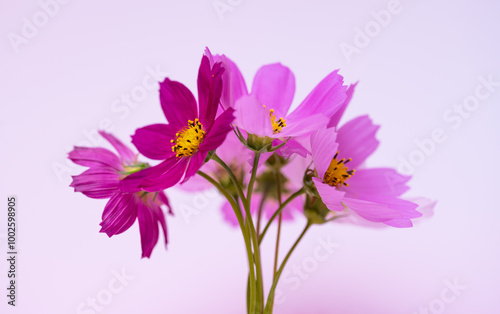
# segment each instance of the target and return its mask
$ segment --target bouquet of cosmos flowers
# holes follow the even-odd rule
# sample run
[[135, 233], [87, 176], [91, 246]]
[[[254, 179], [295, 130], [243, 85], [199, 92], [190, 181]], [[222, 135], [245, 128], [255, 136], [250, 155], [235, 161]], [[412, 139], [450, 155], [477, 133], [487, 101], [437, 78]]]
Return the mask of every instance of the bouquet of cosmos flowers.
[[[295, 77], [288, 68], [278, 63], [262, 66], [254, 77], [251, 93], [247, 88], [243, 77], [235, 63], [223, 55], [212, 55], [207, 48], [201, 61], [197, 81], [198, 101], [185, 85], [167, 78], [160, 84], [160, 103], [168, 124], [154, 124], [137, 129], [131, 141], [142, 156], [159, 161], [153, 166], [111, 134], [101, 131], [101, 135], [114, 147], [116, 153], [104, 148], [75, 147], [68, 155], [74, 163], [89, 168], [72, 179], [71, 188], [91, 198], [109, 199], [102, 214], [101, 231], [111, 237], [127, 230], [138, 219], [143, 257], [150, 257], [161, 232], [167, 243], [167, 229], [164, 209], [172, 215], [172, 209], [164, 191], [177, 185], [183, 186], [192, 185], [199, 189], [215, 186], [226, 200], [222, 207], [223, 215], [228, 222], [240, 229], [243, 236], [249, 268], [247, 288], [247, 313], [272, 313], [275, 288], [290, 256], [309, 228], [316, 225], [358, 217], [356, 223], [383, 224], [394, 227], [412, 227], [412, 219], [419, 217], [418, 204], [400, 197], [409, 188], [406, 184], [409, 179], [390, 168], [364, 168], [363, 163], [376, 149], [379, 143], [375, 136], [378, 128], [366, 114], [339, 125], [341, 118], [353, 95], [356, 84], [346, 86], [337, 70], [328, 74], [295, 109], [290, 110], [295, 90]], [[260, 246], [271, 224], [278, 224], [274, 272], [271, 287], [265, 290]], [[282, 223], [302, 213], [308, 222], [288, 253], [279, 263], [278, 248]]]

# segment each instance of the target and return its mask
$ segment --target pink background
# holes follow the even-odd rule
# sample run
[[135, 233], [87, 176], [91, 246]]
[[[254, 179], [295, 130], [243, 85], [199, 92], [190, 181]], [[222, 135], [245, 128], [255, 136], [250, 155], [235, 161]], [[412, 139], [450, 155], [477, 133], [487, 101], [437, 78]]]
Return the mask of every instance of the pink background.
[[[419, 149], [415, 142], [430, 138], [435, 129], [442, 129], [446, 136], [414, 170], [410, 196], [425, 196], [439, 200], [434, 216], [411, 229], [368, 229], [347, 225], [331, 225], [313, 228], [288, 264], [311, 270], [302, 278], [292, 274], [279, 286], [282, 293], [276, 313], [419, 313], [420, 308], [433, 308], [429, 313], [500, 313], [500, 239], [498, 195], [500, 144], [498, 116], [500, 93], [498, 85], [459, 126], [442, 117], [474, 93], [482, 77], [500, 80], [500, 47], [498, 39], [500, 5], [495, 1], [400, 1], [401, 12], [392, 15], [386, 26], [377, 26], [372, 11], [387, 10], [390, 1], [247, 1], [243, 0], [151, 1], [69, 1], [44, 21], [38, 1], [2, 1], [0, 25], [0, 133], [2, 176], [1, 199], [13, 194], [18, 197], [18, 306], [14, 309], [6, 305], [7, 272], [5, 234], [6, 200], [0, 212], [0, 313], [94, 313], [86, 302], [99, 296], [99, 313], [244, 313], [246, 265], [241, 235], [223, 222], [219, 207], [222, 199], [209, 195], [195, 198], [179, 189], [167, 191], [177, 215], [168, 219], [170, 242], [167, 252], [159, 245], [150, 260], [141, 260], [138, 226], [112, 239], [98, 233], [100, 217], [105, 201], [91, 200], [69, 189], [70, 176], [82, 170], [76, 167], [66, 168], [65, 154], [77, 143], [85, 144], [101, 122], [113, 125], [113, 132], [126, 141], [137, 127], [163, 121], [156, 87], [139, 96], [134, 109], [119, 101], [123, 94], [140, 93], [143, 77], [150, 84], [149, 68], [159, 67], [163, 73], [195, 90], [197, 69], [205, 45], [215, 53], [225, 53], [238, 63], [249, 85], [259, 65], [280, 61], [294, 71], [297, 81], [296, 105], [329, 71], [339, 68], [347, 83], [361, 81], [346, 117], [369, 113], [382, 127], [377, 137], [383, 142], [368, 166], [398, 166], [401, 156], [407, 159]], [[353, 46], [358, 27], [372, 31], [369, 43], [348, 61], [340, 48], [343, 42]], [[22, 34], [23, 25], [34, 17], [39, 19], [38, 32], [17, 47], [8, 38]], [[321, 238], [340, 244], [325, 261], [311, 261]], [[302, 217], [285, 226], [283, 248], [287, 249], [300, 231], [305, 221]], [[275, 228], [263, 248], [269, 278]], [[453, 294], [446, 283], [456, 280], [464, 289]], [[219, 16], [213, 6], [220, 2], [232, 9]], [[132, 277], [119, 284], [114, 273], [123, 270]], [[187, 208], [201, 209], [186, 219]]]

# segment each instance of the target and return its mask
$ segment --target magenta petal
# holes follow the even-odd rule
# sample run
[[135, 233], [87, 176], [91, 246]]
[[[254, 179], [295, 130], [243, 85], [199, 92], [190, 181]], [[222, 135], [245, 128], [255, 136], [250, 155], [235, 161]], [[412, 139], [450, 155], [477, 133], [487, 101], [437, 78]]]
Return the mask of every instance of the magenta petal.
[[344, 198], [344, 192], [338, 191], [336, 188], [323, 183], [323, 181], [317, 178], [312, 178], [312, 179], [323, 202], [327, 207], [329, 209], [333, 211], [340, 211], [345, 210], [341, 202]]
[[295, 91], [295, 77], [289, 68], [278, 63], [262, 66], [255, 75], [252, 87], [252, 95], [255, 95], [259, 101], [269, 109], [274, 109], [279, 116], [283, 116], [286, 115], [291, 105]]
[[[142, 257], [150, 257], [153, 249], [158, 241], [159, 234], [158, 219], [158, 215], [161, 210], [158, 205], [154, 204], [149, 204], [149, 206], [145, 204], [141, 201], [139, 201], [138, 208], [138, 216], [139, 228], [141, 237]], [[164, 218], [163, 213], [160, 215]]]
[[235, 121], [236, 125], [246, 131], [246, 132], [262, 136], [267, 136], [271, 137], [273, 133], [271, 122], [269, 116], [269, 114], [260, 102], [256, 97], [252, 95], [248, 95], [240, 98], [236, 103]]
[[137, 199], [135, 194], [130, 193], [118, 194], [113, 195], [107, 203], [103, 212], [100, 232], [106, 233], [110, 237], [122, 233], [132, 226], [137, 216]]
[[371, 155], [375, 151], [379, 144], [379, 142], [375, 137], [376, 133], [380, 127], [373, 124], [369, 116], [365, 115], [351, 120], [338, 129], [337, 141], [339, 144], [339, 158], [353, 158], [348, 167], [355, 169], [365, 161], [367, 157]]
[[81, 175], [73, 176], [73, 180], [70, 186], [74, 188], [75, 192], [80, 192], [89, 197], [98, 199], [109, 198], [118, 191], [119, 181], [119, 175], [114, 168], [108, 167], [95, 167], [84, 171]]
[[114, 147], [125, 164], [130, 165], [128, 164], [133, 164], [135, 160], [135, 154], [125, 145], [118, 139], [113, 135], [104, 131], [100, 130], [99, 129], [99, 134], [102, 136]]
[[223, 82], [223, 87], [221, 100], [221, 104], [224, 109], [233, 108], [235, 107], [235, 103], [239, 98], [243, 96], [248, 95], [248, 91], [243, 77], [240, 71], [235, 63], [224, 55], [221, 56], [217, 55], [215, 57], [215, 61], [221, 62], [225, 70], [222, 76]]
[[160, 100], [163, 111], [168, 123], [178, 130], [187, 126], [188, 120], [195, 120], [198, 116], [198, 110], [195, 98], [194, 97], [187, 87], [180, 83], [166, 78], [160, 85]]
[[356, 84], [351, 84], [347, 89], [346, 94], [346, 98], [345, 100], [337, 112], [333, 114], [328, 125], [328, 127], [337, 127], [339, 122], [351, 100], [354, 93], [356, 87], [358, 83], [354, 83]]
[[178, 183], [183, 176], [187, 165], [187, 158], [178, 158], [173, 156], [153, 167], [148, 168], [132, 174], [120, 181], [120, 189], [125, 192], [136, 192], [141, 191], [156, 192], [164, 190]]
[[228, 133], [233, 130], [231, 124], [234, 119], [234, 109], [230, 108], [225, 110], [222, 114], [218, 116], [211, 128], [207, 133], [198, 150], [207, 152], [213, 150], [217, 148], [223, 143]]
[[320, 113], [329, 118], [341, 107], [346, 97], [346, 86], [343, 85], [343, 77], [338, 74], [338, 70], [336, 70], [323, 79], [304, 100], [288, 117], [289, 120], [297, 121], [304, 117], [310, 116], [314, 114]]
[[175, 139], [175, 135], [178, 130], [173, 125], [159, 124], [154, 124], [136, 130], [135, 134], [132, 137], [132, 142], [136, 147], [140, 153], [149, 158], [157, 160], [163, 160], [168, 158], [174, 154], [172, 150], [173, 143], [170, 141]]
[[203, 56], [200, 65], [197, 84], [198, 88], [199, 117], [202, 123], [206, 128], [210, 128], [215, 118], [219, 104], [222, 91], [222, 76], [224, 69], [220, 62], [215, 63], [211, 67], [209, 59], [207, 56]]
[[329, 129], [323, 129], [317, 131], [311, 135], [311, 152], [315, 167], [318, 173], [318, 177], [322, 179], [337, 151], [339, 145], [336, 142], [337, 133], [336, 133], [334, 127]]
[[391, 196], [395, 197], [401, 195], [410, 188], [405, 184], [412, 177], [399, 174], [396, 170], [389, 168], [371, 168], [369, 169], [363, 169], [357, 170], [353, 176], [348, 180], [349, 186], [348, 190], [349, 194], [357, 195], [382, 197], [383, 196]]
[[208, 153], [199, 151], [191, 156], [189, 159], [186, 169], [185, 175], [181, 183], [185, 182], [190, 178], [196, 174], [196, 173], [201, 167], [203, 165]]
[[103, 148], [95, 148], [79, 147], [75, 147], [69, 154], [68, 158], [77, 164], [82, 166], [89, 167], [111, 167], [119, 171], [123, 170], [122, 162], [115, 154], [108, 150]]

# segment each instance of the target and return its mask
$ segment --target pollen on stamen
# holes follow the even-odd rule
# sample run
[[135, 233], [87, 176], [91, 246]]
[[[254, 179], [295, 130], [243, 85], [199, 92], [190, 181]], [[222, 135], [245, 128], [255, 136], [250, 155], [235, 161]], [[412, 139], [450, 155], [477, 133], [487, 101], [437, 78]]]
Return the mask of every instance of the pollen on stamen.
[[195, 119], [194, 121], [188, 119], [188, 127], [184, 128], [180, 131], [176, 133], [176, 139], [172, 139], [171, 143], [175, 144], [172, 147], [172, 151], [176, 153], [176, 157], [185, 157], [190, 156], [197, 152], [200, 144], [203, 141], [205, 133], [199, 119]]
[[[277, 119], [274, 108], [269, 110], [269, 115], [273, 130], [273, 134], [274, 132], [276, 134], [281, 132], [283, 128], [287, 126], [286, 123], [285, 119], [281, 118]], [[265, 107], [267, 106], [263, 105], [264, 108], [267, 108]]]
[[355, 169], [349, 170], [346, 164], [352, 160], [351, 158], [347, 159], [344, 158], [338, 161], [337, 159], [339, 152], [337, 151], [328, 168], [324, 175], [323, 181], [331, 186], [339, 187], [344, 186], [348, 187], [350, 185], [344, 181], [352, 177], [355, 172]]

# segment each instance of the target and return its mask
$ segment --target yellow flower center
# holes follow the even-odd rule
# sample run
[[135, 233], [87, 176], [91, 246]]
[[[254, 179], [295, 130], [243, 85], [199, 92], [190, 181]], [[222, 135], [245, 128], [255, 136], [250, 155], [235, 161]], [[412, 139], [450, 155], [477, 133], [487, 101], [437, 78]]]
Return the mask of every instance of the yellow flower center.
[[190, 120], [188, 122], [188, 128], [184, 128], [176, 134], [176, 139], [170, 141], [174, 144], [172, 147], [172, 151], [176, 153], [176, 157], [183, 157], [190, 156], [197, 152], [200, 144], [203, 141], [205, 134], [203, 127], [199, 121], [200, 120], [196, 118], [194, 122]]
[[[282, 128], [286, 127], [285, 119], [281, 118], [280, 117], [277, 121], [276, 118], [277, 118], [275, 112], [274, 114], [274, 109], [270, 109], [269, 114], [269, 115], [273, 130], [273, 133], [276, 134], [281, 132]], [[267, 106], [263, 105], [264, 108], [267, 108], [265, 107]]]
[[343, 185], [345, 186], [349, 186], [345, 181], [351, 177], [355, 172], [355, 170], [350, 170], [346, 165], [352, 158], [347, 159], [343, 159], [339, 161], [337, 160], [338, 150], [336, 154], [330, 164], [324, 176], [323, 181], [331, 186], [339, 187]]

